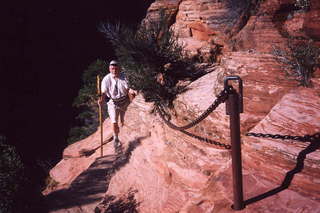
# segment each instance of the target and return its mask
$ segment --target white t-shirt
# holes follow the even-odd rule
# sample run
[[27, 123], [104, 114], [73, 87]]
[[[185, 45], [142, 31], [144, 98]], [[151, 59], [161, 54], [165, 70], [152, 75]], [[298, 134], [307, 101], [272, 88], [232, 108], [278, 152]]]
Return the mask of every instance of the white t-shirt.
[[127, 80], [124, 74], [125, 73], [120, 73], [118, 78], [114, 78], [112, 74], [110, 73], [103, 78], [101, 85], [101, 92], [108, 96], [109, 98], [113, 99], [117, 99], [121, 97], [126, 96], [128, 93], [128, 89], [129, 89]]

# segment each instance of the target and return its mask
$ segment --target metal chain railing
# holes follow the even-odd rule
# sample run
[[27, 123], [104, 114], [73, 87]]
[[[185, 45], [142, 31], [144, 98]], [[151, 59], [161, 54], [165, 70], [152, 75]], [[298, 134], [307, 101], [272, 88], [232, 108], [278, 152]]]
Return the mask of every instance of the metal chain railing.
[[209, 114], [215, 110], [220, 104], [225, 102], [227, 100], [229, 93], [233, 92], [234, 89], [230, 86], [221, 91], [217, 96], [217, 99], [208, 107], [206, 111], [205, 111], [197, 118], [188, 124], [180, 127], [174, 124], [167, 119], [166, 118], [164, 109], [162, 107], [158, 106], [156, 108], [159, 113], [160, 116], [165, 123], [171, 128], [179, 131], [188, 129], [196, 125], [206, 118]]
[[[246, 207], [243, 201], [243, 197], [242, 174], [241, 152], [240, 119], [240, 115], [243, 111], [243, 90], [242, 79], [238, 76], [229, 76], [224, 79], [224, 88], [217, 96], [216, 100], [210, 105], [208, 109], [204, 112], [197, 118], [188, 124], [180, 127], [174, 124], [168, 119], [165, 118], [166, 114], [163, 108], [159, 107], [156, 108], [160, 116], [165, 123], [171, 128], [179, 131], [201, 141], [222, 147], [226, 149], [231, 150], [232, 162], [233, 187], [234, 201], [233, 210], [240, 210]], [[194, 126], [203, 120], [221, 104], [226, 102], [226, 114], [230, 116], [230, 137], [231, 145], [218, 142], [199, 136], [198, 136], [186, 131], [185, 130]], [[238, 81], [238, 92], [231, 86], [227, 83], [232, 80]]]
[[[155, 107], [164, 122], [171, 128], [201, 141], [222, 147], [226, 149], [231, 149], [232, 163], [233, 189], [234, 205], [231, 207], [235, 210], [241, 210], [246, 207], [243, 198], [242, 173], [241, 146], [240, 121], [240, 115], [243, 111], [243, 92], [242, 81], [239, 76], [229, 76], [224, 79], [224, 89], [218, 95], [216, 100], [211, 104], [207, 110], [203, 112], [200, 116], [188, 124], [183, 126], [178, 126], [174, 124], [168, 119], [166, 117], [167, 115], [165, 111], [162, 107]], [[204, 119], [220, 105], [226, 101], [226, 114], [230, 116], [230, 135], [231, 145], [214, 141], [210, 139], [195, 135], [184, 130], [191, 128], [196, 125]], [[320, 132], [311, 135], [297, 136], [274, 134], [269, 134], [249, 132], [244, 135], [263, 138], [269, 138], [285, 140], [292, 140], [302, 142], [320, 143]], [[231, 87], [228, 83], [229, 80], [234, 80], [238, 81], [238, 92]]]
[[224, 144], [220, 142], [215, 141], [211, 139], [195, 135], [191, 133], [184, 130], [180, 130], [180, 132], [181, 132], [200, 141], [218, 146], [219, 146], [225, 149], [231, 149], [231, 145], [227, 144]]
[[224, 144], [204, 137], [198, 136], [186, 131], [185, 130], [195, 126], [203, 120], [221, 104], [225, 102], [228, 98], [229, 94], [235, 91], [232, 87], [233, 86], [229, 86], [225, 88], [217, 95], [217, 99], [197, 118], [188, 124], [180, 127], [174, 124], [167, 119], [163, 108], [159, 107], [156, 108], [159, 113], [160, 116], [166, 125], [173, 129], [181, 132], [200, 141], [222, 147], [223, 148], [227, 149], [231, 149], [231, 145], [227, 144]]
[[296, 136], [286, 135], [274, 134], [270, 134], [258, 133], [248, 132], [250, 133], [246, 133], [246, 136], [258, 137], [263, 138], [269, 138], [285, 140], [293, 140], [301, 142], [312, 142], [319, 141], [320, 139], [320, 133], [316, 133], [312, 135]]

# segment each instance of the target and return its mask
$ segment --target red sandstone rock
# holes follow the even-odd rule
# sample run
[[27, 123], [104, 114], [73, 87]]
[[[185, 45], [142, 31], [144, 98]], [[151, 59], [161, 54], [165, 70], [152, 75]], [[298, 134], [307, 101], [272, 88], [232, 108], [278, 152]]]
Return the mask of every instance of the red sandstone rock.
[[[249, 204], [242, 212], [316, 212], [320, 207], [319, 172], [320, 150], [312, 151], [305, 156], [303, 151], [309, 143], [285, 142], [273, 139], [261, 139], [243, 136], [248, 131], [276, 134], [305, 135], [320, 132], [320, 104], [319, 100], [320, 78], [318, 70], [312, 80], [313, 88], [298, 87], [297, 83], [286, 76], [284, 65], [278, 63], [274, 56], [269, 53], [273, 46], [285, 47], [289, 36], [319, 39], [319, 1], [311, 0], [311, 10], [306, 12], [289, 10], [294, 0], [262, 0], [260, 7], [250, 14], [242, 6], [233, 14], [227, 1], [199, 0], [157, 0], [149, 7], [147, 18], [157, 18], [157, 13], [162, 6], [174, 17], [172, 27], [186, 45], [187, 51], [195, 53], [207, 51], [213, 43], [224, 45], [223, 54], [220, 62], [210, 73], [191, 83], [188, 91], [180, 95], [175, 102], [175, 112], [177, 116], [173, 116], [172, 122], [182, 125], [197, 117], [215, 100], [216, 96], [223, 88], [223, 78], [228, 75], [238, 75], [243, 79], [244, 89], [244, 111], [241, 115], [244, 198]], [[106, 169], [106, 194], [101, 200], [90, 203], [78, 204], [78, 209], [67, 208], [62, 211], [77, 212], [80, 208], [94, 210], [92, 206], [97, 205], [102, 213], [108, 206], [108, 197], [113, 196], [119, 199], [133, 191], [135, 200], [139, 203], [137, 210], [143, 213], [161, 212], [165, 213], [176, 212], [194, 213], [209, 212], [235, 212], [230, 208], [233, 201], [231, 162], [230, 152], [221, 146], [205, 143], [167, 127], [157, 115], [151, 114], [153, 104], [145, 103], [142, 96], [138, 96], [129, 107], [126, 116], [126, 124], [119, 135], [124, 144], [125, 154], [111, 161], [115, 164], [122, 158], [126, 159], [112, 172]], [[63, 155], [64, 159], [51, 170], [50, 175], [63, 187], [71, 191], [82, 181], [77, 177], [90, 177], [84, 175], [87, 168], [93, 169], [100, 168], [94, 164], [100, 161], [94, 159], [100, 156], [99, 143], [99, 130], [95, 134], [66, 148]], [[225, 107], [223, 103], [201, 123], [188, 131], [193, 134], [209, 138], [224, 144], [229, 144], [229, 117], [225, 112]], [[304, 163], [304, 168], [293, 176], [288, 176], [287, 172]], [[105, 140], [110, 138], [111, 130], [106, 120], [104, 124]], [[104, 147], [104, 154], [113, 155], [112, 143], [107, 143]], [[251, 197], [258, 201], [251, 203]], [[92, 154], [86, 157], [83, 153]]]
[[[320, 102], [319, 95], [314, 89], [298, 88], [286, 94], [262, 121], [251, 131], [256, 132], [286, 135], [311, 135], [320, 132]], [[244, 140], [246, 161], [253, 170], [256, 166], [251, 162], [262, 161], [263, 163], [259, 164], [259, 170], [265, 167], [273, 173], [265, 174], [265, 178], [281, 181], [286, 172], [294, 168], [297, 162], [297, 156], [311, 143], [303, 143], [295, 141], [258, 138], [246, 138]], [[320, 180], [320, 174], [317, 168], [320, 162], [320, 150], [316, 150], [308, 154], [303, 161], [304, 167], [302, 172], [296, 175], [290, 187], [291, 188], [303, 194], [309, 194], [315, 199], [319, 199], [320, 192], [317, 186]], [[277, 160], [270, 161], [269, 159], [275, 159], [275, 156]]]
[[[63, 154], [63, 158], [54, 168], [50, 170], [50, 176], [57, 182], [62, 186], [66, 187], [78, 176], [92, 164], [95, 160], [95, 159], [101, 155], [101, 151], [100, 146], [101, 142], [100, 137], [100, 129], [97, 132], [87, 138], [77, 142], [70, 145], [64, 150]], [[104, 143], [109, 143], [112, 137], [111, 127], [109, 124], [109, 118], [104, 123], [103, 128], [104, 134]], [[107, 155], [113, 153], [113, 148], [104, 146], [103, 151], [104, 155]]]

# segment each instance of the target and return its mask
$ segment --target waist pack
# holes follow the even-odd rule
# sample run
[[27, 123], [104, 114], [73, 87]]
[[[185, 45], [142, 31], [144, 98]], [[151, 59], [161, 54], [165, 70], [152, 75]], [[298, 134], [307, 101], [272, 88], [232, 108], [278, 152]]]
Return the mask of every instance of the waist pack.
[[120, 107], [125, 106], [128, 102], [129, 104], [129, 99], [128, 95], [121, 97], [117, 99], [112, 99], [112, 100], [115, 105], [115, 106]]

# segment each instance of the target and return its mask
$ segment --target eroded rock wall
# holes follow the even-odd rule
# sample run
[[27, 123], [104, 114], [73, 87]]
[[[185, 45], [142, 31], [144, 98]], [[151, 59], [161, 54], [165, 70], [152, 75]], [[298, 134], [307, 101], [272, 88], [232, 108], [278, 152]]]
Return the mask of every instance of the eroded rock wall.
[[[253, 138], [244, 135], [249, 131], [285, 135], [305, 135], [320, 132], [320, 70], [315, 71], [312, 81], [313, 87], [307, 88], [299, 87], [296, 81], [287, 77], [284, 64], [279, 63], [270, 51], [275, 47], [286, 47], [288, 39], [307, 39], [320, 40], [319, 29], [320, 6], [318, 1], [310, 0], [311, 9], [307, 11], [300, 10], [294, 6], [295, 0], [258, 0], [248, 6], [247, 1], [192, 0], [157, 0], [149, 8], [147, 18], [157, 18], [157, 13], [162, 7], [172, 15], [172, 27], [180, 37], [181, 42], [185, 43], [188, 51], [194, 54], [206, 54], [216, 45], [221, 45], [223, 50], [218, 63], [208, 67], [209, 73], [190, 84], [187, 91], [179, 96], [175, 102], [175, 109], [171, 112], [177, 115], [172, 121], [180, 125], [184, 124], [197, 117], [215, 100], [216, 96], [223, 88], [224, 77], [228, 75], [238, 75], [243, 79], [244, 111], [241, 116], [244, 198], [248, 204], [243, 212], [312, 212], [320, 208], [319, 171], [320, 160], [319, 141], [315, 143], [305, 143], [264, 138]], [[106, 188], [106, 193], [99, 205], [101, 212], [108, 207], [108, 199], [112, 196], [120, 198], [133, 191], [138, 204], [136, 208], [140, 212], [150, 213], [155, 212], [233, 212], [230, 206], [233, 202], [231, 160], [230, 151], [221, 146], [203, 142], [166, 126], [158, 115], [152, 113], [152, 104], [144, 102], [142, 96], [138, 96], [129, 107], [126, 116], [126, 123], [119, 136], [124, 145], [124, 150], [128, 149], [133, 141], [139, 140], [140, 144], [133, 149], [127, 162], [111, 176]], [[51, 176], [60, 183], [60, 187], [72, 187], [72, 181], [99, 156], [99, 131], [94, 135], [67, 148], [64, 153], [64, 158], [51, 172]], [[187, 131], [194, 135], [209, 138], [223, 144], [229, 144], [229, 117], [225, 111], [225, 104], [221, 104], [217, 109], [198, 125]], [[104, 124], [106, 141], [110, 140], [111, 132], [108, 119]], [[104, 145], [104, 151], [108, 156], [114, 153], [111, 142]], [[90, 152], [89, 156], [82, 155], [86, 150]]]

